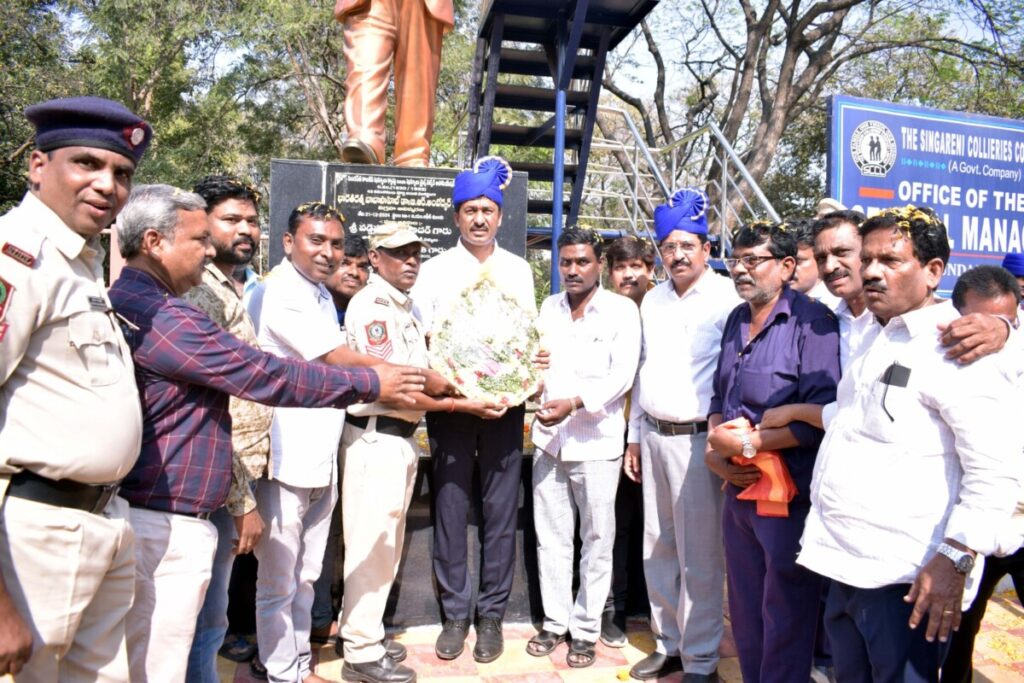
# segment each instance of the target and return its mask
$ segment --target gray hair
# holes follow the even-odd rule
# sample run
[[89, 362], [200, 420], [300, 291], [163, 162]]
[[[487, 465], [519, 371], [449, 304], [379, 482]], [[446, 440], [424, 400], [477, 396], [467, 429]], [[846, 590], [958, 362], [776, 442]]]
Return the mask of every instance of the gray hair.
[[155, 230], [166, 238], [173, 238], [178, 221], [177, 211], [181, 210], [188, 211], [205, 210], [206, 202], [201, 196], [166, 184], [137, 185], [132, 191], [126, 204], [117, 219], [117, 233], [119, 250], [123, 258], [130, 258], [139, 253], [144, 232], [149, 229]]

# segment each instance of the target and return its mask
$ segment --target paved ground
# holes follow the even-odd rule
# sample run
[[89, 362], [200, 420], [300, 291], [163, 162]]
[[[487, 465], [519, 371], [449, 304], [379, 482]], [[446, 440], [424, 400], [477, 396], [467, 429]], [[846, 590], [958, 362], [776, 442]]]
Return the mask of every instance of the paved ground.
[[[457, 660], [449, 662], [440, 661], [433, 652], [434, 641], [440, 629], [436, 626], [413, 629], [398, 636], [411, 652], [407, 662], [417, 670], [419, 683], [468, 683], [476, 680], [491, 683], [581, 683], [629, 680], [628, 668], [653, 650], [654, 644], [646, 623], [639, 621], [629, 623], [629, 645], [619, 651], [598, 644], [596, 664], [586, 669], [570, 669], [565, 662], [567, 646], [563, 644], [549, 657], [535, 658], [525, 652], [526, 642], [537, 630], [528, 625], [506, 625], [505, 630], [505, 654], [492, 664], [476, 664], [471, 655], [473, 637], [472, 632], [465, 653]], [[980, 683], [1024, 683], [1024, 611], [1011, 592], [995, 597], [990, 605], [979, 637], [975, 660], [975, 682]], [[719, 672], [725, 683], [741, 683], [734, 646], [727, 626], [726, 637], [721, 647], [722, 659]], [[330, 645], [320, 649], [317, 673], [329, 679], [340, 680], [341, 662]], [[222, 681], [240, 683], [253, 681], [245, 664], [237, 666], [226, 660], [220, 659]], [[682, 677], [677, 674], [661, 680], [676, 683]]]

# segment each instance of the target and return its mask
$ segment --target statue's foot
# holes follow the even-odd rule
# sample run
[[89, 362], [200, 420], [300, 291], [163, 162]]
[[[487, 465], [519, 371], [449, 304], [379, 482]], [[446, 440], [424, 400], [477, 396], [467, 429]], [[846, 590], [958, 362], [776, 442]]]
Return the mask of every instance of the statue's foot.
[[373, 149], [368, 145], [362, 141], [356, 138], [349, 138], [343, 143], [341, 155], [343, 161], [347, 163], [377, 165], [381, 163]]

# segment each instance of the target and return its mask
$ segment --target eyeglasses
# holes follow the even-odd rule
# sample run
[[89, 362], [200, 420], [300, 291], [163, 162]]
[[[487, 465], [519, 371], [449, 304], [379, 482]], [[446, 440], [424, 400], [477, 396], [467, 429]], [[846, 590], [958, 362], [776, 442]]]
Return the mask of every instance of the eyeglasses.
[[727, 258], [722, 260], [729, 270], [733, 270], [737, 264], [742, 264], [747, 271], [752, 270], [764, 262], [770, 260], [778, 260], [778, 257], [770, 256], [765, 256], [747, 255], [740, 258]]
[[659, 251], [664, 255], [673, 255], [677, 252], [680, 251], [688, 255], [694, 254], [698, 249], [698, 245], [691, 243], [685, 243], [670, 242], [659, 245]]

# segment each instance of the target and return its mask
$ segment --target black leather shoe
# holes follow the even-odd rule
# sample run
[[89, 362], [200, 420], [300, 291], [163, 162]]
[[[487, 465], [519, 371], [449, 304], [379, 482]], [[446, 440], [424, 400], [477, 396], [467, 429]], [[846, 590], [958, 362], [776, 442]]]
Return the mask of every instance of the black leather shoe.
[[[407, 657], [407, 651], [404, 645], [392, 639], [384, 639], [383, 646], [387, 655], [397, 663], [404, 661]], [[334, 644], [334, 648], [336, 653], [339, 657], [344, 658], [344, 642], [341, 638], [337, 638]]]
[[440, 659], [447, 660], [455, 659], [463, 652], [465, 640], [468, 634], [470, 624], [469, 619], [449, 619], [444, 622], [442, 633], [438, 636], [435, 646], [435, 653]]
[[716, 670], [708, 674], [688, 673], [684, 673], [681, 683], [719, 683], [720, 680]]
[[386, 655], [373, 662], [355, 664], [345, 661], [342, 667], [342, 680], [358, 683], [415, 683], [417, 674], [410, 668], [397, 663], [390, 656]]
[[407, 657], [407, 650], [404, 645], [392, 639], [385, 639], [383, 642], [383, 646], [388, 657], [389, 657], [397, 663], [404, 661]]
[[683, 670], [681, 658], [678, 654], [671, 656], [658, 652], [654, 652], [633, 666], [629, 673], [632, 678], [640, 680], [654, 679]]
[[500, 657], [503, 652], [503, 646], [502, 623], [500, 618], [484, 617], [479, 617], [476, 626], [477, 641], [473, 651], [474, 660], [481, 663], [489, 663]]

